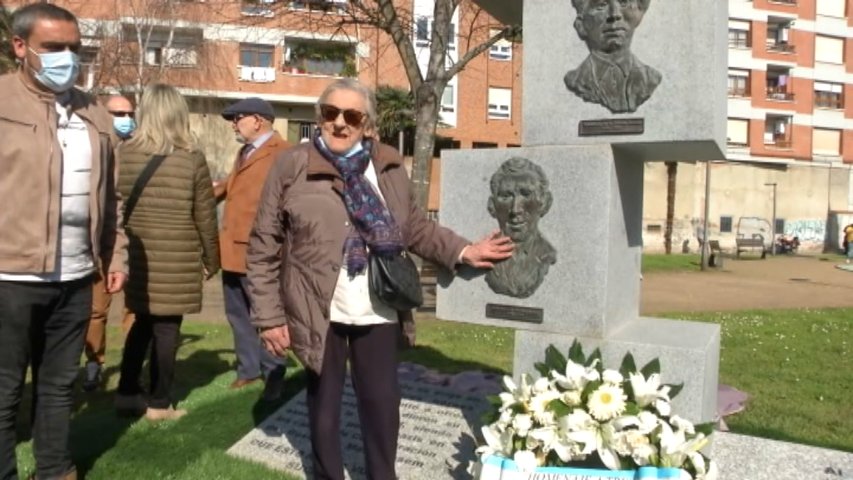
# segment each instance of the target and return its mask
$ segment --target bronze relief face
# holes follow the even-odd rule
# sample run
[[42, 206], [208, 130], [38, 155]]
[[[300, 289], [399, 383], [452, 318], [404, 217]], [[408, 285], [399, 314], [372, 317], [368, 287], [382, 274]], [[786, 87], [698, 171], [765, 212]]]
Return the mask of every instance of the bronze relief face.
[[636, 111], [639, 106], [649, 99], [662, 79], [661, 74], [653, 68], [644, 64], [632, 53], [630, 48], [635, 31], [640, 24], [651, 0], [571, 0], [577, 14], [573, 25], [581, 39], [586, 43], [590, 53], [578, 67], [565, 75], [564, 82], [567, 88], [584, 101], [601, 105], [614, 113], [628, 113]]
[[548, 180], [541, 167], [526, 159], [515, 157], [504, 162], [492, 176], [490, 182], [491, 195], [488, 200], [488, 210], [491, 216], [495, 218], [502, 233], [512, 239], [515, 244], [515, 250], [512, 257], [498, 264], [485, 277], [487, 284], [496, 293], [521, 298], [526, 298], [533, 294], [543, 281], [550, 266], [556, 262], [556, 251], [539, 230], [539, 221], [550, 209], [552, 201]]

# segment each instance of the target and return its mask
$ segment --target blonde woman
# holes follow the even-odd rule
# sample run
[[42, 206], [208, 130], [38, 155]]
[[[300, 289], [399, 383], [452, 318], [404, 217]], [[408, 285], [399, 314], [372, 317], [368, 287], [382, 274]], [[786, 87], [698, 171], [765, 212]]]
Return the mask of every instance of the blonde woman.
[[[136, 316], [136, 321], [128, 333], [123, 353], [116, 406], [119, 413], [143, 413], [150, 421], [176, 419], [186, 414], [185, 410], [175, 409], [170, 395], [183, 314], [200, 312], [202, 297], [202, 281], [219, 271], [218, 233], [212, 182], [204, 155], [198, 149], [189, 128], [188, 104], [176, 89], [167, 85], [155, 84], [145, 88], [137, 112], [138, 128], [133, 137], [121, 146], [119, 153], [120, 162], [119, 189], [125, 201], [126, 230], [129, 240], [129, 258], [130, 278], [125, 289], [125, 303]], [[150, 387], [148, 398], [144, 399], [140, 379], [143, 365], [151, 340]], [[154, 161], [157, 168], [147, 166]], [[139, 180], [148, 176], [147, 182]]]

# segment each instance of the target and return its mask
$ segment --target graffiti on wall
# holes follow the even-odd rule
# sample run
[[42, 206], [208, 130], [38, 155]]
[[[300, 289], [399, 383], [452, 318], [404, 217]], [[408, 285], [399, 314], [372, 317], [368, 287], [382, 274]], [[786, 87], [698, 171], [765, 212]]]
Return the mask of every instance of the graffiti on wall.
[[798, 237], [800, 241], [804, 243], [823, 244], [826, 237], [826, 220], [810, 219], [812, 220], [793, 220], [785, 222], [785, 234], [789, 236], [794, 236]]

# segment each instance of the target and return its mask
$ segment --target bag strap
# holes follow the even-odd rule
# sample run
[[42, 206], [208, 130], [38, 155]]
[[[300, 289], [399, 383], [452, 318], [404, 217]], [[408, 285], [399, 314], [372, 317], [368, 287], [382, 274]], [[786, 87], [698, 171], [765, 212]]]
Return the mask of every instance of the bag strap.
[[162, 163], [166, 157], [165, 155], [153, 155], [144, 169], [139, 175], [125, 204], [123, 222], [122, 227], [126, 226], [142, 192], [149, 181], [157, 169]]

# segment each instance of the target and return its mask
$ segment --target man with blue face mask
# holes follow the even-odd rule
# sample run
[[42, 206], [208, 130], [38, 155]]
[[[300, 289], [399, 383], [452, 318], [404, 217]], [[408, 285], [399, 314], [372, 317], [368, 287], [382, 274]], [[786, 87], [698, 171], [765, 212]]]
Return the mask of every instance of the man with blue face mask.
[[[100, 386], [106, 350], [106, 325], [113, 296], [107, 292], [105, 284], [107, 276], [99, 270], [96, 274], [93, 290], [93, 300], [91, 316], [86, 334], [85, 349], [86, 362], [84, 371], [85, 375], [82, 384], [84, 391], [90, 392], [95, 390]], [[116, 135], [123, 141], [129, 139], [136, 127], [135, 120], [135, 110], [131, 100], [121, 95], [113, 95], [107, 100], [105, 105], [113, 119], [113, 129]], [[134, 314], [124, 307], [122, 326], [123, 332], [127, 333], [135, 320]]]
[[18, 479], [15, 451], [16, 443], [16, 418], [28, 365], [32, 368], [34, 386], [32, 439], [36, 466], [34, 478], [72, 480], [78, 478], [68, 449], [74, 386], [92, 304], [93, 281], [97, 265], [104, 265], [106, 281], [103, 288], [110, 293], [119, 292], [127, 277], [126, 238], [121, 228], [120, 201], [115, 189], [116, 167], [113, 155], [112, 120], [108, 112], [91, 97], [74, 88], [79, 69], [80, 34], [76, 18], [68, 11], [49, 3], [34, 3], [16, 10], [12, 18], [12, 45], [19, 67], [17, 72], [0, 76], [0, 163], [4, 167], [0, 186], [0, 204], [22, 206], [6, 209], [0, 217], [0, 404], [0, 479]]
[[135, 118], [135, 113], [133, 105], [129, 99], [121, 95], [113, 95], [106, 101], [106, 107], [113, 118], [113, 125], [115, 133], [123, 140], [129, 139], [136, 127]]

